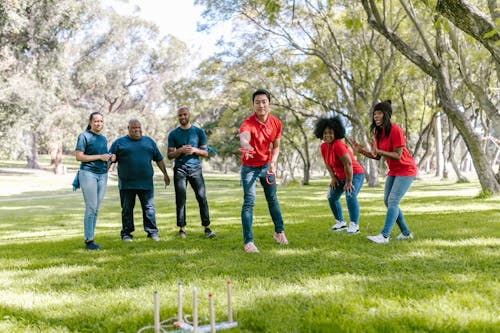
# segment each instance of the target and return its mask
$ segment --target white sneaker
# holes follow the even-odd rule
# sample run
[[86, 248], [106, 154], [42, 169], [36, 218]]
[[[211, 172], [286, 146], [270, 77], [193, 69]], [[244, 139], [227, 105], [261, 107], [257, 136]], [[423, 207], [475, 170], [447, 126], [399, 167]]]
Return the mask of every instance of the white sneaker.
[[347, 234], [356, 234], [360, 232], [359, 229], [359, 225], [353, 222], [350, 222], [349, 227], [347, 229]]
[[331, 227], [331, 230], [339, 232], [337, 231], [340, 231], [345, 230], [347, 227], [346, 223], [343, 221], [337, 221], [336, 219], [336, 224]]
[[288, 241], [286, 237], [284, 232], [277, 233], [275, 232], [273, 236], [273, 237], [279, 244], [284, 245], [288, 245]]
[[386, 238], [381, 234], [374, 236], [367, 236], [367, 240], [368, 239], [373, 242], [381, 244], [387, 243], [389, 242], [389, 238]]
[[404, 240], [413, 239], [413, 233], [408, 234], [410, 235], [405, 235], [402, 233], [401, 233], [395, 238], [398, 240]]
[[255, 246], [253, 242], [248, 242], [250, 243], [245, 244], [244, 248], [245, 252], [250, 253], [259, 253], [259, 251], [257, 247]]

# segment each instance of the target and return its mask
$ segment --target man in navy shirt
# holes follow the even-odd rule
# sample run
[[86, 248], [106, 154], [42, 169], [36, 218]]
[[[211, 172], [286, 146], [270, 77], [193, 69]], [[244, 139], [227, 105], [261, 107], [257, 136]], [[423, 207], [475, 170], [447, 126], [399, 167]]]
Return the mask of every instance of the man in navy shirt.
[[141, 204], [143, 215], [143, 227], [148, 237], [155, 241], [159, 241], [158, 230], [156, 224], [154, 201], [153, 171], [152, 162], [154, 160], [163, 174], [165, 186], [169, 185], [170, 181], [163, 159], [163, 157], [153, 139], [147, 136], [142, 135], [141, 123], [136, 119], [131, 119], [128, 125], [128, 135], [118, 138], [112, 145], [110, 149], [110, 153], [115, 154], [118, 167], [119, 188], [122, 211], [122, 225], [121, 236], [122, 240], [128, 242], [132, 241], [132, 232], [135, 230], [133, 213], [136, 195], [138, 196]]
[[209, 211], [201, 163], [199, 156], [208, 156], [207, 140], [204, 131], [190, 123], [190, 115], [188, 107], [181, 107], [178, 111], [178, 118], [180, 125], [169, 133], [168, 138], [168, 150], [167, 155], [170, 160], [175, 159], [174, 166], [174, 184], [176, 196], [176, 207], [177, 225], [179, 228], [179, 235], [182, 239], [186, 237], [185, 227], [186, 225], [186, 194], [187, 182], [189, 182], [194, 192], [199, 205], [201, 223], [205, 230], [205, 236], [210, 239], [216, 235], [209, 227], [210, 223]]

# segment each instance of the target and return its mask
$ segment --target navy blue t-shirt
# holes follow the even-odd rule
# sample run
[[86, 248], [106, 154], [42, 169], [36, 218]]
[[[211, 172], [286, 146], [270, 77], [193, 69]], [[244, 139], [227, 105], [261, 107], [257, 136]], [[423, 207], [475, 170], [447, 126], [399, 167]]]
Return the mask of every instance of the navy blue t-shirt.
[[[199, 148], [207, 145], [207, 139], [205, 134], [202, 129], [192, 125], [189, 129], [186, 130], [181, 128], [180, 126], [171, 131], [168, 136], [168, 148], [180, 148], [184, 145], [191, 145], [192, 147]], [[177, 167], [181, 166], [194, 167], [200, 166], [201, 162], [197, 154], [185, 155], [187, 154], [181, 154], [179, 157], [175, 158], [175, 166]], [[204, 149], [206, 150], [206, 146]]]
[[153, 139], [144, 135], [138, 140], [133, 140], [127, 135], [114, 141], [110, 149], [110, 153], [115, 154], [118, 164], [119, 189], [130, 189], [153, 190], [153, 172], [152, 161], [158, 162], [164, 159]]
[[[107, 139], [103, 135], [94, 133], [89, 130], [87, 130], [78, 136], [77, 142], [75, 150], [81, 151], [86, 155], [99, 155], [108, 153], [107, 143]], [[96, 161], [86, 162], [81, 162], [80, 167], [81, 170], [89, 171], [98, 174], [102, 174], [107, 173], [107, 161], [97, 160]]]

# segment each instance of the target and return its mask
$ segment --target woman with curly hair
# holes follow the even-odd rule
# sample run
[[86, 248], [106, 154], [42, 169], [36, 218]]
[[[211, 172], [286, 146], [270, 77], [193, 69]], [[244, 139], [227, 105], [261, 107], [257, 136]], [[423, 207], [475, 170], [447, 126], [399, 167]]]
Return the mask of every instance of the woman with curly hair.
[[[321, 118], [317, 121], [314, 132], [315, 136], [324, 141], [320, 146], [321, 154], [331, 179], [327, 194], [329, 205], [336, 221], [331, 229], [335, 231], [341, 231], [346, 230], [348, 234], [355, 234], [359, 233], [359, 223], [360, 209], [357, 196], [364, 182], [364, 171], [361, 165], [357, 162], [347, 144], [342, 140], [345, 136], [345, 128], [338, 116], [331, 118]], [[345, 191], [345, 197], [350, 220], [349, 227], [344, 220], [342, 210], [340, 203], [340, 198]]]

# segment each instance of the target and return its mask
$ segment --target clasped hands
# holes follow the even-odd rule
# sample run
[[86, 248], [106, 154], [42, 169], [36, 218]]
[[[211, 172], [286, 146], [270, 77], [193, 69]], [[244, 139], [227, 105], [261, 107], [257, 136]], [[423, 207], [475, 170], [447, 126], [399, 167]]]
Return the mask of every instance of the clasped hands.
[[184, 145], [180, 148], [182, 152], [183, 153], [187, 155], [191, 155], [195, 153], [197, 153], [196, 152], [198, 148], [196, 148], [188, 144], [187, 144], [185, 145]]
[[370, 141], [370, 146], [371, 150], [365, 150], [365, 146], [364, 145], [359, 143], [352, 138], [349, 139], [352, 145], [354, 152], [358, 154], [362, 154], [369, 157], [375, 158], [379, 153], [379, 152], [376, 141], [374, 137], [372, 137]]

